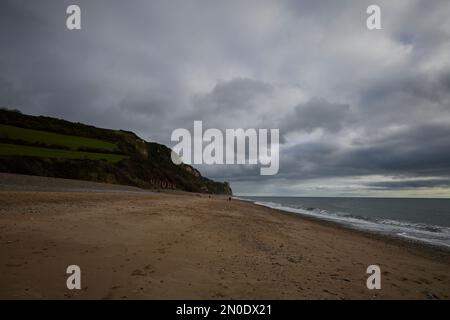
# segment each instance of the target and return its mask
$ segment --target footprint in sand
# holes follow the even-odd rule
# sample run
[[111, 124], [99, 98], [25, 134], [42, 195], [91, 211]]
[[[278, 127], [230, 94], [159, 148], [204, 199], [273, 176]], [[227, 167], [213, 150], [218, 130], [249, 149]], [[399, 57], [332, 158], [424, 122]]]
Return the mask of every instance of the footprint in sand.
[[19, 263], [17, 264], [6, 264], [7, 267], [20, 267], [24, 264]]
[[131, 274], [133, 276], [143, 276], [147, 275], [142, 271], [143, 270], [138, 269], [134, 270]]
[[159, 248], [158, 251], [159, 254], [165, 254], [166, 252], [166, 248]]
[[302, 261], [302, 257], [292, 256], [288, 256], [287, 259], [290, 262], [296, 264], [300, 263]]
[[144, 270], [145, 270], [149, 273], [154, 273], [155, 271], [153, 269], [152, 265], [148, 264], [150, 265], [146, 265], [144, 268]]

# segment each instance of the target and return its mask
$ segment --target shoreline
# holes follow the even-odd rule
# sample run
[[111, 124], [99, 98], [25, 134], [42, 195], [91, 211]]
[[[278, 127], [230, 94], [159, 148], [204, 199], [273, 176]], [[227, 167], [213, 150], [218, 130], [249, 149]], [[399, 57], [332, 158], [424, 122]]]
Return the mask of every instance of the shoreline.
[[[84, 192], [4, 191], [0, 192], [0, 299], [339, 299], [450, 299], [450, 253], [436, 248], [347, 228], [338, 224], [260, 206], [247, 201], [237, 200], [228, 201], [228, 197], [181, 193], [145, 192]], [[65, 286], [67, 265], [78, 264], [82, 270], [82, 290], [69, 291]], [[380, 266], [382, 274], [382, 290], [368, 290], [366, 268], [374, 264]]]
[[[340, 221], [325, 217], [321, 217], [316, 215], [311, 215], [295, 211], [297, 208], [285, 207], [277, 208], [251, 199], [247, 199], [239, 197], [233, 197], [237, 201], [248, 202], [261, 207], [272, 209], [284, 214], [288, 214], [316, 222], [330, 224], [334, 226], [377, 237], [403, 242], [420, 247], [430, 248], [450, 253], [450, 246], [445, 244], [440, 244], [417, 238], [404, 236], [386, 231], [385, 232], [378, 230], [371, 230], [367, 228], [355, 226], [349, 223], [344, 220]], [[293, 209], [291, 211], [286, 209]]]
[[281, 209], [273, 208], [255, 203], [250, 200], [240, 199], [236, 199], [235, 201], [251, 202], [251, 204], [275, 211], [283, 215], [288, 215], [297, 218], [302, 219], [334, 228], [342, 229], [347, 231], [354, 232], [371, 239], [375, 239], [394, 243], [400, 246], [409, 246], [413, 249], [423, 250], [445, 255], [450, 253], [450, 247], [430, 243], [410, 238], [403, 237], [396, 235], [361, 229], [351, 226], [351, 225], [338, 222], [319, 218], [319, 217], [304, 215], [300, 213], [291, 212]]

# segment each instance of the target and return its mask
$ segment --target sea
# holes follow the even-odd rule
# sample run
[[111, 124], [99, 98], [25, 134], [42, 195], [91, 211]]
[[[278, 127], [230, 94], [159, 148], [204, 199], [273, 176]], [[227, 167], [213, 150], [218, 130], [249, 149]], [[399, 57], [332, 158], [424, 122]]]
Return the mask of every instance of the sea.
[[301, 215], [338, 223], [355, 229], [394, 236], [450, 249], [450, 199], [385, 198], [302, 197], [254, 197], [247, 196], [236, 198], [253, 202], [259, 205]]

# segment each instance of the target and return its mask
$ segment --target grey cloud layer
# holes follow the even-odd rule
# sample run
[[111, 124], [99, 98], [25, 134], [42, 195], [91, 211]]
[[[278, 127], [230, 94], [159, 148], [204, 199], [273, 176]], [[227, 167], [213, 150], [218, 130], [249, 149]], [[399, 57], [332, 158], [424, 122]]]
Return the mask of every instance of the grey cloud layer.
[[[65, 8], [73, 2], [50, 0], [5, 0], [0, 2], [0, 105], [16, 107], [27, 113], [51, 115], [101, 126], [133, 130], [146, 139], [171, 145], [170, 134], [174, 128], [192, 128], [193, 120], [204, 120], [204, 127], [231, 128], [280, 128], [282, 140], [279, 176], [261, 178], [257, 167], [200, 167], [209, 177], [236, 181], [236, 192], [274, 193], [287, 190], [300, 182], [333, 177], [339, 178], [378, 175], [418, 178], [429, 177], [427, 187], [444, 187], [441, 180], [450, 177], [450, 35], [450, 2], [420, 0], [378, 1], [382, 8], [383, 30], [371, 32], [365, 28], [365, 9], [372, 1], [274, 1], [177, 1], [76, 1], [82, 7], [82, 30], [74, 32], [65, 29]], [[386, 181], [385, 188], [398, 189], [396, 185]]]

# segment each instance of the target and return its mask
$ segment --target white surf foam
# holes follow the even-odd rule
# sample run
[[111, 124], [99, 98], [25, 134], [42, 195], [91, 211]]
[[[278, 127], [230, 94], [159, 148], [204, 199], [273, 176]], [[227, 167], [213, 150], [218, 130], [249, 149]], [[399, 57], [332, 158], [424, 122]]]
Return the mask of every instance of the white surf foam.
[[259, 205], [288, 212], [312, 217], [341, 224], [359, 230], [391, 235], [411, 240], [442, 247], [450, 248], [450, 228], [446, 227], [431, 225], [420, 223], [415, 223], [385, 219], [382, 219], [374, 221], [361, 216], [359, 217], [341, 212], [330, 212], [316, 208], [311, 208], [305, 209], [286, 206], [279, 203], [256, 201], [248, 199], [239, 198], [240, 200], [249, 201]]

